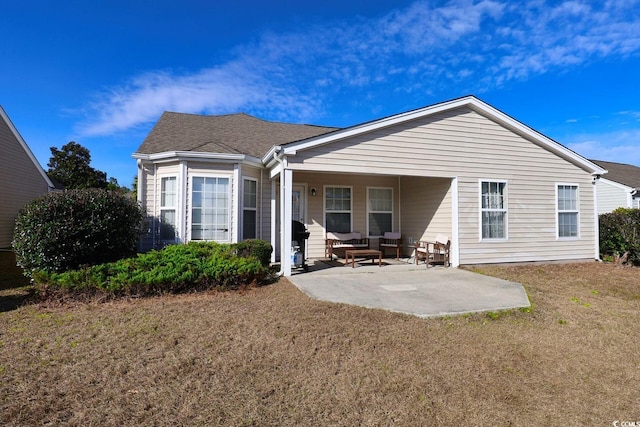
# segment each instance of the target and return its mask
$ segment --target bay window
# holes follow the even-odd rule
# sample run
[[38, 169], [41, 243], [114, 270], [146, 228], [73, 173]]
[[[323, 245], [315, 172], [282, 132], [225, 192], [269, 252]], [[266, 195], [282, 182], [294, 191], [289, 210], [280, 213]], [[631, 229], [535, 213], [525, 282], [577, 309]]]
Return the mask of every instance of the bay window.
[[244, 179], [243, 184], [243, 232], [243, 239], [255, 239], [257, 236], [257, 181], [252, 179]]
[[193, 177], [191, 191], [191, 240], [205, 240], [222, 242], [226, 242], [230, 241], [230, 191], [229, 178], [223, 177]]
[[171, 177], [161, 177], [160, 200], [160, 241], [176, 241], [176, 233], [177, 191], [177, 178], [173, 176]]

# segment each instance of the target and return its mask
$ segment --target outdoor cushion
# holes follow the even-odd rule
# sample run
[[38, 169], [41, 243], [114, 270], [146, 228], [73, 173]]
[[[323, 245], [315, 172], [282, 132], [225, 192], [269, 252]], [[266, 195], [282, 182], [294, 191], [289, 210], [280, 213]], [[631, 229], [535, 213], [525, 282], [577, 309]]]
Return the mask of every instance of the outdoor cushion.
[[383, 238], [386, 239], [392, 240], [395, 239], [401, 239], [401, 233], [399, 232], [385, 232]]
[[328, 232], [326, 238], [332, 240], [338, 240], [342, 241], [357, 240], [361, 239], [361, 233], [357, 232], [346, 233]]
[[369, 248], [369, 239], [367, 238], [363, 239], [361, 233], [357, 232], [344, 233], [332, 232], [327, 232], [326, 236], [325, 255], [330, 258], [333, 256], [333, 248], [340, 249]]

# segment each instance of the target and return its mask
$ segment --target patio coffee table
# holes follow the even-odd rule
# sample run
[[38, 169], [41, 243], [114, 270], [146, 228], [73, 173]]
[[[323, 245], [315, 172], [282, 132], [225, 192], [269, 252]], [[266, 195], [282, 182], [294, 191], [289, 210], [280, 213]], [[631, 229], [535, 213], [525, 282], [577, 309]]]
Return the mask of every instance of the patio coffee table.
[[368, 258], [366, 257], [371, 257], [372, 263], [373, 265], [375, 262], [375, 256], [379, 257], [378, 258], [379, 267], [381, 267], [382, 255], [382, 251], [377, 250], [363, 249], [359, 249], [355, 250], [346, 250], [345, 253], [346, 262], [345, 266], [349, 266], [349, 260], [351, 257], [351, 265], [353, 269], [355, 266], [355, 257], [358, 256]]

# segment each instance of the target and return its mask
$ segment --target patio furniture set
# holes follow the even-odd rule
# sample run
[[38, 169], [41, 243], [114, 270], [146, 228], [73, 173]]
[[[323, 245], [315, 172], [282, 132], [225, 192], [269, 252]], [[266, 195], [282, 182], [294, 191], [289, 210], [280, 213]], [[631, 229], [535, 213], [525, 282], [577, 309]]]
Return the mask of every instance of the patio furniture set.
[[[345, 266], [355, 267], [356, 258], [371, 259], [373, 265], [377, 257], [379, 266], [382, 266], [382, 259], [387, 249], [395, 249], [396, 260], [400, 258], [402, 243], [402, 238], [401, 233], [391, 232], [386, 232], [383, 237], [379, 238], [379, 250], [371, 249], [370, 244], [370, 239], [362, 237], [361, 233], [356, 232], [346, 233], [329, 232], [326, 237], [325, 252], [325, 256], [329, 259], [333, 259], [334, 255], [338, 256], [338, 252], [344, 251]], [[419, 262], [424, 259], [427, 269], [430, 265], [441, 264], [445, 266], [449, 266], [450, 241], [448, 236], [441, 235], [437, 235], [435, 241], [417, 241], [414, 246], [416, 266]]]

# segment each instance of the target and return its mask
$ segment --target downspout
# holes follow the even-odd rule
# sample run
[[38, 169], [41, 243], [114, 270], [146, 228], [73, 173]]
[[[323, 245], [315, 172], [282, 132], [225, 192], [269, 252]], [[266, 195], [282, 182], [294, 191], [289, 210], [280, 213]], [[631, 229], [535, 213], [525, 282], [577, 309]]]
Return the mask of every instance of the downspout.
[[259, 199], [258, 218], [259, 224], [258, 228], [259, 238], [262, 239], [264, 238], [263, 231], [263, 218], [264, 214], [263, 199], [263, 182], [264, 168], [260, 168], [259, 186], [258, 195]]
[[398, 230], [401, 234], [402, 232], [402, 199], [401, 176], [398, 176]]
[[[284, 240], [283, 225], [281, 220], [280, 222], [280, 252], [281, 250], [280, 259], [280, 270], [276, 273], [279, 277], [284, 275], [284, 259], [283, 255], [284, 245], [285, 244]], [[277, 146], [273, 154], [273, 159], [280, 164], [280, 181], [284, 180], [284, 155], [278, 155], [281, 151], [281, 147]], [[281, 190], [280, 193], [280, 214], [282, 217], [285, 208], [284, 203], [284, 198]], [[272, 232], [276, 232], [273, 229]]]
[[600, 261], [600, 246], [599, 237], [600, 239], [599, 230], [599, 217], [598, 208], [597, 187], [597, 183], [601, 177], [600, 175], [592, 175], [593, 194], [594, 204], [594, 235], [595, 233], [594, 241], [595, 251], [594, 256], [595, 260]]

